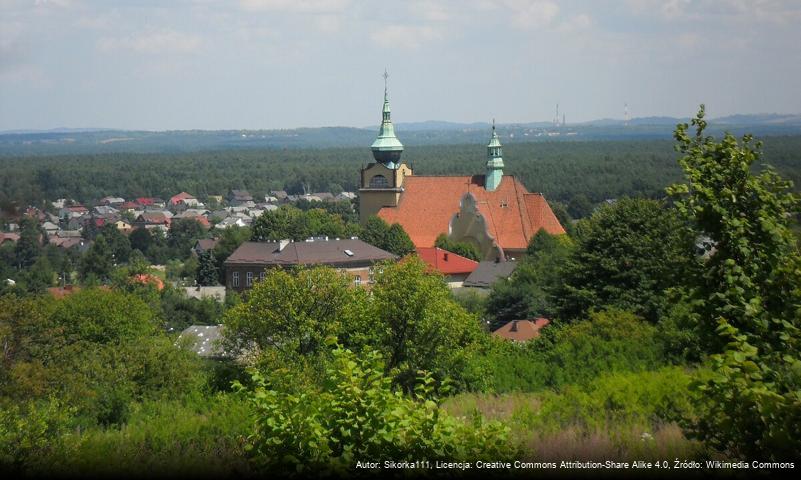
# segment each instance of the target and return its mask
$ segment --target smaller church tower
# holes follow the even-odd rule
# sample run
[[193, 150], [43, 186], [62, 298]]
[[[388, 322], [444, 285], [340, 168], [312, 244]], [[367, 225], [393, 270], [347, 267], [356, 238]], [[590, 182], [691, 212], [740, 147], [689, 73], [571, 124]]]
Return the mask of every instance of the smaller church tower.
[[502, 146], [496, 131], [495, 125], [495, 121], [493, 118], [492, 132], [492, 136], [487, 146], [487, 155], [488, 157], [486, 165], [485, 188], [488, 191], [495, 191], [500, 184], [503, 176], [503, 169], [504, 165], [502, 157]]

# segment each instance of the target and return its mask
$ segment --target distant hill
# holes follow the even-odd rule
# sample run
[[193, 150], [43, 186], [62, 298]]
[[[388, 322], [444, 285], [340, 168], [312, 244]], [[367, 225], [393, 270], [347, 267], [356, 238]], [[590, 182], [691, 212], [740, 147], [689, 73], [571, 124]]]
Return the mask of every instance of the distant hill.
[[[366, 128], [336, 127], [259, 130], [216, 130], [134, 131], [82, 128], [77, 129], [63, 128], [41, 131], [21, 130], [0, 132], [0, 156], [50, 155], [55, 154], [92, 154], [122, 152], [141, 153], [171, 153], [239, 149], [282, 149], [348, 147], [369, 147], [378, 131], [378, 125]], [[549, 122], [498, 124], [497, 129], [504, 144], [549, 141], [573, 141], [639, 139], [671, 139], [676, 124], [690, 119], [656, 116], [631, 119], [628, 123], [620, 119], [604, 119], [555, 127]], [[396, 123], [399, 138], [407, 146], [474, 144], [487, 143], [491, 123], [486, 122], [463, 123], [440, 121]], [[710, 120], [709, 132], [713, 134], [728, 130], [738, 135], [749, 133], [759, 136], [782, 135], [801, 135], [801, 115], [757, 114], [753, 115], [734, 115]]]

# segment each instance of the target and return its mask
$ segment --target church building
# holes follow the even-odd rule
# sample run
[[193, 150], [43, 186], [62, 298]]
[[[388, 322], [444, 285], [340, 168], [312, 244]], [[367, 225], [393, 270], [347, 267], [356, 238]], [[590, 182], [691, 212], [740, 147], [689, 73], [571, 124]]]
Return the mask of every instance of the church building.
[[416, 248], [432, 247], [440, 234], [445, 233], [453, 241], [468, 242], [477, 246], [484, 260], [505, 260], [522, 256], [530, 240], [541, 228], [552, 234], [566, 233], [542, 194], [529, 192], [515, 176], [503, 174], [502, 146], [493, 122], [491, 137], [487, 147], [485, 174], [468, 176], [434, 176], [414, 175], [413, 170], [401, 160], [403, 146], [396, 136], [392, 124], [387, 90], [385, 85], [382, 121], [378, 136], [371, 147], [375, 162], [371, 163], [361, 170], [361, 187], [359, 191], [360, 219], [363, 224], [369, 216], [376, 215], [390, 224], [399, 223], [409, 235]]

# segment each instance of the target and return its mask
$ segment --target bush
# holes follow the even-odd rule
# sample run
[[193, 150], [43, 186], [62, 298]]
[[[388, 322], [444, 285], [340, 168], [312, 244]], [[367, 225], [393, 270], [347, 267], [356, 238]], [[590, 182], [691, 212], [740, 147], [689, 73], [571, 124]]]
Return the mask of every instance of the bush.
[[549, 387], [555, 388], [574, 383], [585, 384], [606, 373], [651, 370], [664, 364], [663, 347], [656, 328], [630, 313], [618, 310], [610, 310], [599, 312], [591, 312], [588, 320], [561, 327], [551, 325], [544, 328], [541, 337], [523, 344], [495, 340], [490, 354], [486, 360], [495, 391], [499, 392], [516, 391], [534, 391]]
[[0, 407], [0, 471], [8, 472], [21, 473], [43, 466], [43, 459], [55, 449], [62, 448], [71, 418], [72, 410], [64, 407], [57, 399], [51, 397], [47, 400], [42, 402], [28, 402], [21, 408], [15, 404], [9, 407]]
[[[450, 416], [442, 410], [434, 393], [434, 381], [429, 374], [422, 374], [412, 399], [392, 389], [392, 379], [384, 375], [384, 367], [381, 355], [374, 351], [360, 356], [339, 347], [332, 352], [333, 360], [326, 370], [326, 379], [320, 391], [308, 390], [296, 392], [274, 387], [272, 381], [258, 373], [252, 375], [256, 387], [253, 391], [241, 390], [247, 395], [256, 411], [256, 425], [246, 448], [257, 469], [262, 471], [343, 473], [353, 468], [357, 460], [381, 461], [386, 459], [443, 460], [474, 460], [480, 457], [498, 459], [513, 458], [517, 451], [509, 445], [507, 428], [496, 422], [486, 423], [477, 415], [470, 424]], [[292, 375], [288, 370], [277, 374]]]

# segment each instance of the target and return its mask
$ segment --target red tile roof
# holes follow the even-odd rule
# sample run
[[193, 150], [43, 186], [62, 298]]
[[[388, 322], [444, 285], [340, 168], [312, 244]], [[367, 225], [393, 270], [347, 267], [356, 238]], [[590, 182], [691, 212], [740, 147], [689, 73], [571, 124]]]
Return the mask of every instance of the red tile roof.
[[136, 203], [143, 206], [150, 206], [154, 205], [155, 201], [155, 199], [151, 197], [140, 197], [136, 199]]
[[6, 233], [0, 232], [0, 244], [4, 243], [8, 241], [16, 243], [19, 239], [20, 238], [20, 234], [16, 233]]
[[551, 322], [547, 319], [543, 318], [538, 318], [534, 320], [512, 320], [493, 332], [492, 335], [510, 340], [519, 341], [527, 341], [537, 337], [540, 335], [539, 331]]
[[497, 189], [491, 193], [484, 189], [484, 176], [415, 176], [405, 177], [403, 185], [403, 192], [397, 207], [383, 207], [377, 215], [390, 224], [397, 223], [401, 224], [417, 247], [432, 247], [439, 234], [448, 232], [450, 221], [459, 210], [462, 198], [467, 193], [472, 193], [476, 199], [479, 212], [484, 216], [491, 234], [502, 249], [525, 249], [531, 237], [542, 227], [550, 234], [561, 234], [565, 232], [542, 194], [530, 193], [514, 176], [505, 175]]
[[468, 274], [474, 271], [480, 263], [437, 247], [419, 247], [416, 250], [419, 257], [434, 270], [447, 275], [452, 274]]
[[153, 284], [157, 290], [164, 290], [164, 282], [158, 277], [154, 275], [150, 274], [137, 274], [131, 277], [132, 281], [143, 284]]
[[186, 192], [182, 192], [170, 198], [169, 202], [171, 205], [175, 205], [186, 199], [194, 199], [195, 197], [190, 194]]

